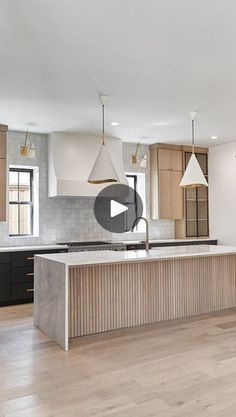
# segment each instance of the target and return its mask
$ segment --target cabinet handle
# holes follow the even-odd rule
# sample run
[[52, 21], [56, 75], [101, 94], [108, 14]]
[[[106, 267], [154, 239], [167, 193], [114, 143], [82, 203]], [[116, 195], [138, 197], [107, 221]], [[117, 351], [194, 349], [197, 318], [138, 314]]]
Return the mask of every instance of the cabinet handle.
[[28, 273], [25, 275], [30, 276], [34, 276], [34, 275], [33, 271], [32, 273]]
[[34, 257], [27, 257], [27, 260], [34, 260]]
[[33, 289], [27, 289], [26, 292], [33, 292], [35, 290]]

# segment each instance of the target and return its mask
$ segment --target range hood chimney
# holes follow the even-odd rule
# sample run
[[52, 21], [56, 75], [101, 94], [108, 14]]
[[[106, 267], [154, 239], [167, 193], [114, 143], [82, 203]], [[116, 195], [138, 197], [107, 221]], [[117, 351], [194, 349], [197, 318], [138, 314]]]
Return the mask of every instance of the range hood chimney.
[[[48, 167], [49, 189], [49, 197], [77, 197], [82, 196], [95, 197], [108, 184], [91, 184], [87, 182], [88, 178], [93, 166], [101, 145], [101, 141], [99, 137], [95, 136], [90, 136], [68, 133], [51, 133], [48, 138]], [[121, 183], [127, 183], [123, 162], [122, 147], [122, 143], [120, 139], [114, 138], [109, 138], [107, 145], [112, 162], [118, 174]]]

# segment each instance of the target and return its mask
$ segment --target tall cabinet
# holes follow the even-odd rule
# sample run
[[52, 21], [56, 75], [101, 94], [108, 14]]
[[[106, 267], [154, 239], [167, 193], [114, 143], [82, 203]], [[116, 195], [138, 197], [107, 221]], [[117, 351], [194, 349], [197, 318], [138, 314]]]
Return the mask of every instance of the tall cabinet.
[[[198, 237], [207, 237], [209, 233], [208, 198], [208, 187], [203, 186], [189, 189], [184, 189], [179, 185], [181, 181], [183, 174], [191, 156], [191, 147], [162, 144], [155, 144], [150, 146], [151, 203], [151, 215], [152, 219], [171, 219], [175, 220], [175, 238]], [[208, 182], [208, 148], [202, 148], [196, 147], [195, 150], [197, 159]]]
[[[177, 221], [175, 224], [176, 236], [177, 238], [194, 237], [209, 237], [209, 224], [208, 201], [208, 187], [200, 186], [200, 187], [190, 188], [184, 189], [184, 217], [182, 221]], [[208, 183], [208, 148], [195, 148], [195, 154], [197, 159], [206, 178]], [[187, 165], [191, 156], [191, 148], [187, 147], [183, 147], [183, 162], [185, 169]]]
[[151, 174], [151, 217], [154, 219], [183, 219], [183, 190], [179, 186], [183, 173], [183, 160], [181, 147], [173, 145], [172, 146], [155, 144], [150, 146]]
[[5, 125], [0, 124], [0, 222], [6, 221], [6, 206], [7, 192], [6, 188], [7, 180], [7, 165], [6, 161], [7, 157], [7, 133], [8, 127]]

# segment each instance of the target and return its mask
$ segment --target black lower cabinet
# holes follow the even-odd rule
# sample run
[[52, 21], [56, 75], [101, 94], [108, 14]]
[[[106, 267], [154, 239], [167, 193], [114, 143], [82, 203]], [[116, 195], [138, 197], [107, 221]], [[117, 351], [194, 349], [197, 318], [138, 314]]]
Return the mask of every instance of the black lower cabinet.
[[0, 253], [0, 304], [4, 304], [8, 302], [10, 298], [11, 279], [10, 272], [10, 254], [8, 253]]
[[10, 299], [10, 291], [11, 287], [10, 276], [10, 263], [8, 264], [0, 264], [0, 303], [7, 303]]
[[12, 285], [11, 290], [11, 300], [14, 301], [26, 300], [33, 301], [33, 282], [31, 283], [26, 283], [16, 284]]
[[[217, 240], [215, 239], [211, 239], [213, 240], [200, 240], [194, 241], [192, 240], [180, 242], [179, 241], [175, 242], [166, 242], [150, 243], [150, 249], [155, 248], [171, 247], [176, 246], [183, 246], [202, 245], [217, 245]], [[140, 243], [136, 244], [128, 244], [127, 246], [127, 250], [136, 250], [145, 249], [145, 245], [143, 243]]]
[[33, 266], [31, 266], [29, 267], [11, 268], [11, 284], [14, 285], [23, 283], [27, 284], [33, 282], [34, 272]]
[[6, 253], [0, 253], [0, 305], [4, 306], [5, 305], [17, 304], [29, 302], [33, 302], [34, 288], [34, 255], [39, 254], [66, 252], [68, 250], [57, 249], [59, 250], [49, 250], [27, 251], [22, 251]]
[[28, 266], [18, 267], [11, 267], [11, 300], [14, 301], [26, 300], [33, 301], [33, 295], [34, 273], [34, 269], [33, 264], [32, 264]]

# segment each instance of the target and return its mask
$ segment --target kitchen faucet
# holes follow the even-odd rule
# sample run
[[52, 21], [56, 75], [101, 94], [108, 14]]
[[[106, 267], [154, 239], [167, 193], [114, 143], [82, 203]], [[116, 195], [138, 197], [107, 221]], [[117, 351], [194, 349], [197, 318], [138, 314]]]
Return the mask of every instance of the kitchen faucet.
[[131, 230], [133, 231], [135, 226], [139, 220], [144, 220], [146, 225], [146, 233], [145, 246], [145, 250], [148, 251], [149, 251], [149, 224], [147, 219], [141, 216], [139, 217], [137, 217], [134, 222]]

